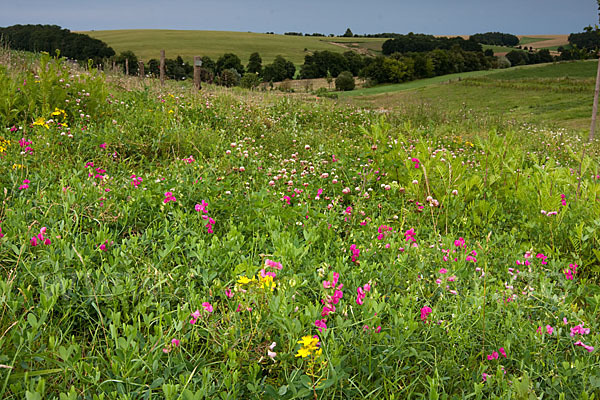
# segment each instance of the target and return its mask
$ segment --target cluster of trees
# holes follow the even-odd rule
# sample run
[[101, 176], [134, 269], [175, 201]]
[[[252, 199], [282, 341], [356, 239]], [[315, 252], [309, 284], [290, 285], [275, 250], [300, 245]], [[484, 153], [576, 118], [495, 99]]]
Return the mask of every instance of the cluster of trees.
[[300, 79], [309, 79], [329, 77], [337, 77], [342, 71], [350, 71], [355, 77], [359, 72], [364, 67], [370, 58], [364, 57], [353, 51], [348, 51], [342, 54], [329, 51], [315, 51], [314, 53], [305, 55], [304, 64], [300, 67]]
[[465, 40], [460, 37], [446, 38], [448, 37], [436, 37], [432, 35], [410, 33], [406, 35], [400, 35], [392, 39], [385, 41], [382, 46], [382, 53], [385, 55], [390, 55], [394, 53], [423, 52], [428, 52], [439, 49], [449, 50], [456, 46], [465, 51], [482, 52], [482, 48], [480, 44], [473, 40]]
[[510, 61], [512, 67], [513, 66], [535, 64], [552, 62], [555, 60], [548, 49], [542, 49], [537, 52], [533, 51], [512, 50], [512, 51], [506, 54], [506, 58]]
[[61, 55], [68, 58], [86, 62], [90, 58], [95, 64], [99, 64], [102, 60], [115, 56], [114, 50], [105, 43], [100, 40], [92, 38], [84, 34], [73, 33], [68, 30], [55, 25], [15, 25], [10, 27], [0, 28], [0, 44], [5, 45], [13, 49], [35, 52], [39, 52], [43, 51], [53, 54], [59, 49]]
[[570, 45], [582, 49], [593, 50], [600, 49], [600, 33], [590, 27], [587, 27], [584, 32], [578, 33], [571, 33], [568, 38]]
[[429, 52], [395, 53], [389, 57], [379, 56], [372, 61], [360, 72], [360, 76], [370, 80], [374, 83], [398, 83], [454, 73], [489, 69], [497, 66], [497, 59], [486, 55], [482, 52], [465, 51], [457, 46], [450, 50], [438, 49]]
[[477, 43], [491, 45], [505, 46], [512, 47], [518, 45], [520, 41], [518, 37], [514, 35], [506, 33], [496, 32], [488, 32], [486, 33], [480, 33], [472, 35], [468, 38], [477, 42]]

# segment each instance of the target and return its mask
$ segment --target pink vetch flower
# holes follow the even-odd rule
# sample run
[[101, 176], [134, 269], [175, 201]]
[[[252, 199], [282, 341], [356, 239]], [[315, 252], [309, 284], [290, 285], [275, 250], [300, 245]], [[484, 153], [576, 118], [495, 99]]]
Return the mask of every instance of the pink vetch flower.
[[196, 312], [191, 313], [192, 318], [189, 322], [191, 325], [195, 324], [197, 320], [200, 316], [201, 314], [199, 310], [194, 311]]
[[228, 288], [226, 288], [225, 291], [225, 295], [229, 298], [230, 298], [234, 297], [234, 293]]
[[552, 334], [554, 330], [554, 328], [552, 326], [548, 325], [546, 325], [546, 331], [549, 335], [553, 335]]
[[584, 328], [583, 326], [584, 324], [583, 323], [581, 324], [576, 326], [572, 328], [571, 329], [570, 336], [573, 337], [577, 334], [584, 335], [586, 335], [590, 333], [590, 329], [588, 328]]
[[203, 301], [202, 306], [207, 312], [212, 313], [214, 310], [212, 305], [208, 302], [204, 302]]
[[499, 351], [504, 358], [507, 358], [507, 356], [504, 348], [502, 346], [501, 348], [500, 346]]
[[465, 240], [463, 237], [459, 237], [458, 239], [454, 241], [455, 248], [456, 247], [466, 247]]
[[278, 262], [268, 259], [266, 259], [265, 262], [265, 266], [268, 267], [274, 268], [280, 270], [282, 269], [282, 264]]
[[351, 261], [357, 264], [358, 264], [358, 258], [360, 254], [360, 251], [355, 244], [353, 244], [350, 246], [350, 250], [352, 254], [351, 259]]
[[425, 306], [420, 309], [421, 314], [421, 320], [426, 323], [427, 323], [427, 318], [430, 313], [432, 313], [432, 309], [430, 307], [426, 306]]
[[321, 334], [322, 333], [324, 329], [325, 331], [327, 328], [326, 323], [326, 319], [317, 319], [314, 324], [316, 324], [315, 325]]
[[28, 189], [29, 187], [29, 183], [32, 183], [27, 179], [25, 179], [24, 178], [22, 186], [21, 184], [18, 189], [21, 190]]
[[0, 238], [3, 238], [5, 236], [2, 232], [2, 228], [0, 226]]
[[414, 164], [415, 162], [414, 168], [417, 169], [419, 168], [420, 164], [420, 162], [418, 158], [411, 158], [411, 160]]
[[482, 373], [482, 381], [485, 382], [488, 380], [486, 379], [490, 376], [486, 373]]
[[588, 352], [592, 352], [594, 349], [594, 347], [592, 346], [586, 345], [582, 342], [580, 341], [578, 341], [573, 344], [576, 346], [580, 346], [585, 348]]
[[207, 214], [207, 209], [205, 208], [209, 205], [208, 204], [205, 200], [202, 200], [200, 204], [196, 204], [195, 207], [195, 211], [205, 213], [203, 214]]
[[320, 187], [317, 191], [317, 196], [316, 194], [315, 200], [320, 200], [320, 196], [322, 195], [323, 191], [322, 187], [321, 189]]
[[107, 144], [105, 143], [103, 143], [99, 145], [100, 148], [105, 149], [107, 148]]
[[443, 268], [442, 267], [439, 271], [440, 274], [445, 274], [447, 273], [447, 269]]
[[496, 359], [498, 359], [499, 355], [498, 352], [494, 351], [494, 352], [491, 353], [493, 354], [487, 355], [487, 359], [491, 361], [491, 360]]
[[180, 340], [174, 338], [174, 339], [171, 340], [171, 344], [176, 347], [179, 347], [180, 345]]
[[165, 194], [165, 198], [163, 201], [164, 204], [166, 204], [170, 202], [176, 202], [176, 198], [174, 197], [172, 192], [166, 192]]
[[569, 268], [564, 271], [566, 279], [571, 280], [573, 280], [574, 276], [577, 272], [577, 270], [578, 264], [569, 264]]

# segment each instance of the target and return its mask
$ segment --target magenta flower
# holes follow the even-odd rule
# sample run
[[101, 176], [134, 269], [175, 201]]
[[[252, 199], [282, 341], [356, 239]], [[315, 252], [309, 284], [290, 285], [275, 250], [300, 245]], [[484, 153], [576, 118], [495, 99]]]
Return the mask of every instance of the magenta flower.
[[323, 332], [323, 330], [327, 329], [326, 322], [326, 320], [324, 319], [320, 319], [322, 320], [317, 319], [314, 324], [321, 333]]
[[207, 312], [212, 313], [213, 311], [214, 310], [212, 305], [208, 302], [204, 302], [203, 301], [202, 306]]
[[430, 313], [432, 313], [432, 309], [430, 307], [426, 306], [425, 305], [422, 309], [421, 307], [421, 320], [426, 323], [427, 322], [427, 318]]
[[590, 329], [588, 328], [584, 328], [583, 326], [584, 324], [583, 323], [581, 324], [576, 326], [572, 328], [571, 329], [570, 336], [573, 337], [577, 334], [584, 335], [586, 335], [590, 333]]
[[19, 186], [19, 190], [23, 190], [29, 188], [29, 185], [27, 184], [31, 183], [28, 179], [24, 179], [23, 182], [23, 184]]
[[439, 271], [440, 274], [446, 274], [447, 272], [448, 271], [444, 268], [441, 268]]
[[105, 143], [103, 143], [99, 145], [100, 148], [105, 149], [107, 148], [107, 144]]
[[585, 348], [588, 352], [592, 352], [594, 349], [594, 347], [592, 346], [586, 345], [582, 342], [580, 341], [578, 341], [573, 344], [576, 346], [580, 346]]
[[205, 214], [207, 213], [207, 209], [206, 208], [208, 204], [206, 201], [202, 200], [201, 204], [196, 204], [195, 207], [195, 211], [205, 213]]
[[507, 359], [507, 356], [504, 348], [502, 346], [501, 348], [500, 346], [499, 351], [505, 359], [506, 357]]
[[176, 202], [176, 198], [174, 197], [172, 192], [166, 192], [165, 195], [165, 199], [163, 200], [164, 204], [166, 204], [170, 202]]
[[274, 268], [280, 270], [282, 269], [282, 264], [269, 259], [266, 259], [265, 262], [265, 266], [268, 267]]
[[550, 335], [552, 335], [554, 328], [549, 325], [546, 325], [546, 332]]
[[171, 344], [176, 347], [178, 347], [180, 344], [180, 340], [176, 339], [172, 339]]
[[38, 245], [37, 239], [36, 237], [32, 237], [30, 241], [31, 245], [34, 247]]
[[232, 298], [234, 295], [232, 291], [228, 288], [226, 288], [225, 291], [225, 293], [228, 298]]
[[498, 352], [494, 351], [492, 354], [488, 355], [487, 354], [487, 359], [489, 360], [498, 359], [499, 355], [498, 356]]

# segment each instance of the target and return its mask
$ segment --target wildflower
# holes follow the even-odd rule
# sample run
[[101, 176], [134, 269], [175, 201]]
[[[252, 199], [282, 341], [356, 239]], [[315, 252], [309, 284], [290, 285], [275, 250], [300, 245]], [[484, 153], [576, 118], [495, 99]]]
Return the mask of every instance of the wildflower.
[[163, 201], [164, 204], [168, 204], [166, 203], [173, 201], [171, 202], [176, 202], [176, 198], [174, 197], [172, 192], [166, 192], [165, 195], [165, 199]]
[[100, 148], [105, 149], [107, 148], [107, 144], [105, 143], [103, 143], [99, 145]]
[[430, 313], [432, 313], [432, 309], [430, 307], [426, 306], [425, 305], [422, 309], [421, 307], [421, 320], [426, 323], [427, 322], [427, 318]]
[[269, 259], [266, 259], [265, 262], [265, 266], [273, 268], [280, 270], [282, 269], [282, 264], [278, 262], [273, 261]]
[[498, 352], [494, 351], [492, 354], [488, 355], [487, 354], [487, 359], [489, 360], [498, 359], [499, 355], [498, 356]]
[[580, 346], [585, 348], [588, 352], [592, 352], [594, 349], [594, 347], [592, 346], [586, 345], [582, 342], [580, 341], [578, 341], [573, 344], [576, 346]]
[[321, 333], [323, 332], [323, 330], [327, 329], [326, 320], [324, 319], [317, 319], [314, 324]]
[[255, 281], [257, 280], [253, 277], [254, 278], [250, 279], [245, 276], [240, 276], [238, 279], [237, 283], [243, 285], [248, 284]]
[[176, 339], [172, 339], [171, 344], [176, 347], [178, 347], [180, 344], [180, 340]]
[[590, 333], [590, 329], [588, 328], [584, 328], [583, 326], [584, 324], [583, 323], [581, 324], [576, 326], [572, 328], [571, 329], [570, 336], [574, 338], [575, 334], [586, 335]]
[[304, 358], [313, 355], [317, 357], [321, 355], [322, 351], [319, 347], [319, 342], [318, 337], [312, 336], [305, 336], [297, 343], [302, 344], [301, 350], [300, 348], [295, 356]]
[[507, 359], [507, 356], [504, 348], [502, 346], [501, 348], [500, 346], [499, 351], [505, 359], [506, 357]]
[[488, 377], [490, 376], [486, 373], [482, 373], [482, 378], [483, 382], [486, 382]]
[[203, 301], [202, 306], [207, 312], [212, 313], [213, 311], [214, 310], [212, 305], [208, 302], [204, 302]]
[[441, 268], [439, 271], [440, 274], [446, 274], [447, 272], [448, 271], [444, 268]]
[[20, 187], [19, 185], [19, 190], [21, 190], [28, 189], [29, 187], [29, 183], [31, 183], [28, 179], [24, 179], [23, 182], [23, 183]]
[[418, 158], [411, 158], [411, 160], [414, 164], [415, 162], [414, 168], [417, 169], [419, 168], [420, 164], [420, 162]]
[[33, 122], [33, 126], [42, 126], [46, 128], [47, 129], [49, 129], [49, 125], [48, 124], [44, 119], [43, 117], [39, 117]]
[[232, 291], [228, 288], [225, 289], [225, 294], [228, 298], [232, 298], [234, 295]]
[[546, 332], [550, 335], [552, 335], [554, 328], [549, 325], [546, 325]]

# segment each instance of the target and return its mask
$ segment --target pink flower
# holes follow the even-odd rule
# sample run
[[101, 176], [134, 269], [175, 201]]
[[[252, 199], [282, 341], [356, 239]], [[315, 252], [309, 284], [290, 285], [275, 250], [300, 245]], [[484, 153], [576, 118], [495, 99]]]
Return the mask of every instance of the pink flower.
[[492, 354], [488, 355], [487, 354], [487, 359], [489, 360], [498, 359], [499, 355], [498, 356], [498, 352], [494, 351]]
[[207, 312], [212, 313], [213, 311], [213, 306], [208, 302], [203, 302], [202, 305]]
[[554, 328], [549, 325], [546, 325], [546, 332], [550, 335], [552, 335]]
[[228, 288], [226, 288], [225, 291], [225, 293], [228, 298], [232, 298], [234, 295], [232, 291]]
[[483, 382], [486, 382], [488, 377], [490, 376], [486, 373], [482, 373], [482, 378]]
[[322, 320], [317, 319], [314, 324], [316, 324], [315, 325], [319, 331], [320, 332], [322, 333], [324, 329], [327, 329], [326, 322], [326, 320], [324, 319], [320, 319]]
[[448, 271], [444, 268], [441, 268], [439, 271], [440, 274], [446, 274], [447, 272]]
[[422, 309], [421, 307], [421, 320], [424, 322], [426, 322], [427, 318], [430, 313], [432, 313], [432, 309], [430, 307], [426, 306], [425, 305]]
[[101, 144], [98, 146], [103, 149], [106, 149], [107, 148], [107, 144], [105, 143]]
[[591, 352], [595, 349], [593, 348], [595, 347], [586, 345], [580, 341], [578, 341], [573, 344], [576, 346], [580, 346], [585, 348], [588, 352]]
[[208, 203], [203, 200], [202, 200], [201, 204], [196, 204], [195, 207], [195, 211], [200, 212], [207, 213], [207, 209], [206, 208], [208, 204]]
[[266, 259], [265, 261], [265, 265], [268, 267], [274, 268], [280, 270], [282, 269], [282, 264], [278, 262], [273, 261], [269, 259]]
[[375, 330], [376, 333], [380, 333], [381, 331], [381, 326], [378, 326]]
[[34, 247], [38, 245], [37, 239], [36, 237], [32, 237], [30, 241], [31, 245]]
[[506, 357], [507, 359], [507, 356], [504, 348], [502, 346], [501, 348], [500, 346], [499, 351], [505, 359]]
[[177, 339], [172, 339], [171, 344], [176, 347], [178, 347], [180, 345], [180, 341]]
[[193, 319], [197, 319], [199, 318], [201, 314], [199, 310], [194, 311], [191, 315]]
[[163, 200], [164, 204], [167, 204], [169, 202], [176, 202], [176, 198], [174, 197], [172, 192], [166, 192], [165, 195], [165, 199]]
[[588, 328], [584, 328], [583, 326], [584, 324], [583, 323], [581, 324], [576, 326], [572, 328], [571, 327], [571, 331], [570, 336], [574, 338], [575, 334], [586, 335], [590, 333], [590, 329]]

